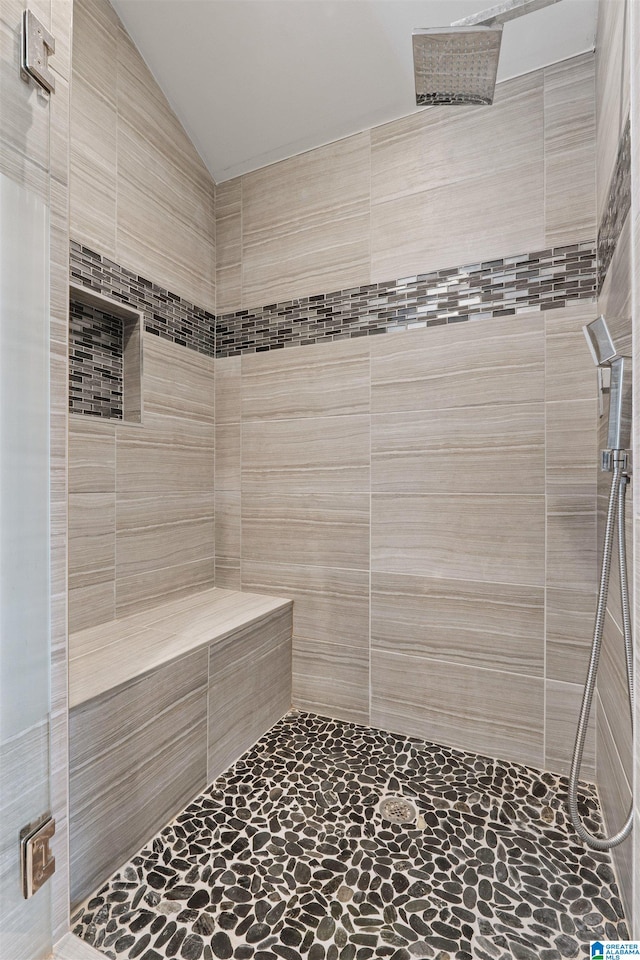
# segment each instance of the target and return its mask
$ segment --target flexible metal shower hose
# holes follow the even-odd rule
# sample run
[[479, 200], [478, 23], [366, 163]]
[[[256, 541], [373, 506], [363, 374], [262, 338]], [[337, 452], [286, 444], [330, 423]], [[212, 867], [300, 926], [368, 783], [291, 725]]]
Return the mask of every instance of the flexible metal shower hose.
[[628, 478], [624, 470], [622, 459], [617, 457], [614, 451], [614, 468], [608, 505], [598, 598], [589, 666], [584, 690], [569, 779], [568, 808], [572, 823], [580, 838], [593, 848], [599, 850], [607, 850], [621, 843], [630, 833], [633, 822], [633, 801], [625, 823], [617, 833], [608, 838], [594, 836], [587, 830], [580, 818], [577, 799], [578, 783], [600, 655], [608, 594], [611, 563], [616, 524], [618, 529], [618, 548], [622, 613], [627, 679], [632, 728], [634, 695], [633, 682], [633, 658], [631, 620], [626, 560], [625, 529], [625, 500]]

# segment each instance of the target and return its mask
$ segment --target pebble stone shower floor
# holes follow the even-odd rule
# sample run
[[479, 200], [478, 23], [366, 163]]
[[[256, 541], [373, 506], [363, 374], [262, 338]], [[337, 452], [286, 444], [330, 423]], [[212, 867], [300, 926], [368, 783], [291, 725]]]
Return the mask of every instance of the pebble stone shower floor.
[[[588, 941], [629, 937], [609, 855], [589, 850], [575, 836], [565, 812], [566, 779], [513, 763], [506, 763], [365, 727], [293, 711], [279, 722], [227, 772], [219, 778], [113, 876], [73, 916], [72, 931], [111, 958], [206, 960], [366, 960], [385, 956], [394, 960], [553, 960], [588, 957]], [[418, 816], [412, 824], [391, 824], [379, 814], [380, 800], [400, 795], [411, 802]], [[585, 784], [580, 806], [592, 831], [601, 825], [597, 795]]]

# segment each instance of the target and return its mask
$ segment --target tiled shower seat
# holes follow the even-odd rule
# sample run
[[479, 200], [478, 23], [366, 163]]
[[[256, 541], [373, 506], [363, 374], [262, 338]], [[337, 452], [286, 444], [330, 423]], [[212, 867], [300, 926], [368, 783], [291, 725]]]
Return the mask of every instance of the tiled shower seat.
[[72, 903], [77, 903], [210, 782], [233, 762], [291, 707], [292, 601], [214, 588], [73, 634], [70, 640], [70, 791]]

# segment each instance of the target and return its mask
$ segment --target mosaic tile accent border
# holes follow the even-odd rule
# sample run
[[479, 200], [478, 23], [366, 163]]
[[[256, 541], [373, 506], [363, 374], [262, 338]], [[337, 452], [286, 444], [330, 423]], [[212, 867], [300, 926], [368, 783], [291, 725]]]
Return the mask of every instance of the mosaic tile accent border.
[[[81, 906], [71, 919], [73, 932], [114, 960], [123, 955], [147, 960], [366, 960], [386, 957], [392, 960], [557, 960], [587, 956], [590, 940], [626, 939], [628, 934], [609, 853], [588, 850], [574, 833], [565, 811], [566, 778], [366, 727], [294, 711], [288, 714], [231, 768], [195, 800]], [[579, 808], [590, 829], [598, 831], [603, 824], [594, 787], [582, 785]], [[379, 801], [390, 795], [402, 796], [392, 809], [413, 808], [415, 817], [400, 824], [386, 820]]]
[[243, 310], [219, 316], [216, 323], [216, 357], [224, 357], [342, 339], [366, 336], [414, 328], [517, 314], [526, 310], [561, 308], [574, 299], [593, 299], [596, 293], [596, 252], [594, 243], [587, 242], [437, 271], [402, 279], [272, 304], [253, 310]]
[[606, 205], [598, 231], [597, 248], [598, 270], [598, 294], [602, 288], [609, 267], [624, 223], [631, 206], [631, 156], [630, 119], [628, 116], [620, 142]]
[[123, 325], [122, 320], [90, 306], [72, 299], [70, 305], [69, 350], [69, 412], [121, 420], [123, 416]]
[[144, 328], [147, 332], [211, 357], [215, 350], [215, 316], [178, 296], [72, 240], [70, 244], [70, 264], [71, 280], [94, 290], [144, 313]]

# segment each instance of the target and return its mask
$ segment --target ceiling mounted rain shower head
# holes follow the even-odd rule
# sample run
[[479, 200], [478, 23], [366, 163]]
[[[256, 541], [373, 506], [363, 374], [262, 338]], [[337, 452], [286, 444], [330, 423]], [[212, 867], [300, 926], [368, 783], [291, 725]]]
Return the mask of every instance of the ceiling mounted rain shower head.
[[455, 22], [448, 27], [430, 28], [416, 28], [412, 33], [416, 98], [417, 106], [440, 105], [489, 105], [493, 103], [502, 36], [503, 24], [558, 2], [560, 0], [501, 0], [496, 6]]
[[502, 25], [492, 26], [458, 26], [446, 28], [421, 28], [414, 30], [412, 36], [417, 106], [463, 104], [489, 105], [493, 102], [502, 35]]

